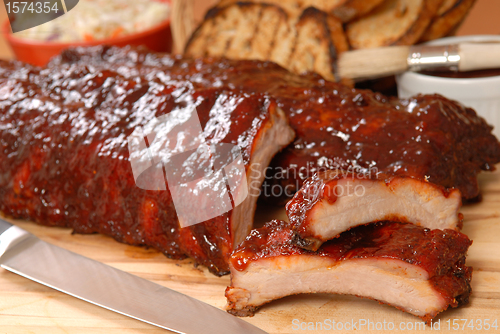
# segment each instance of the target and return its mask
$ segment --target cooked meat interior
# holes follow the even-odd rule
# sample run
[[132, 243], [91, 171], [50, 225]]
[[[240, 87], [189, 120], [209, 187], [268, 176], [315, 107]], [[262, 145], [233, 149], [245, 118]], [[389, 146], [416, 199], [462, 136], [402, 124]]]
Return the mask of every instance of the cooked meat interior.
[[455, 307], [467, 303], [471, 290], [470, 284], [472, 268], [465, 266], [465, 256], [471, 241], [462, 233], [451, 230], [430, 230], [411, 224], [392, 222], [381, 222], [357, 227], [326, 243], [316, 252], [301, 249], [293, 243], [294, 233], [289, 223], [281, 221], [272, 221], [260, 229], [253, 230], [244, 242], [234, 251], [230, 261], [231, 275], [231, 284], [226, 290], [228, 312], [241, 316], [252, 315], [261, 306], [271, 301], [285, 296], [302, 293], [328, 293], [349, 294], [372, 299], [391, 305], [421, 318], [428, 323], [439, 313], [450, 307]]
[[[174, 258], [190, 256], [216, 274], [228, 273], [228, 259], [232, 250], [251, 230], [259, 189], [272, 156], [290, 142], [294, 135], [283, 112], [273, 99], [263, 94], [249, 94], [240, 90], [201, 86], [192, 81], [172, 79], [168, 72], [156, 71], [152, 76], [141, 76], [134, 66], [92, 66], [84, 55], [69, 52], [47, 68], [38, 68], [16, 62], [2, 62], [0, 69], [0, 211], [11, 217], [33, 220], [41, 224], [72, 227], [76, 233], [102, 233], [129, 244], [151, 246]], [[209, 211], [219, 213], [197, 221], [202, 223], [180, 228], [180, 207], [191, 216], [202, 217]], [[170, 142], [176, 149], [181, 148], [174, 161], [163, 151], [172, 132], [177, 142]], [[138, 172], [131, 165], [131, 142], [143, 152], [136, 157], [137, 165], [147, 165]], [[199, 186], [207, 183], [210, 196], [192, 198]], [[247, 186], [248, 196], [232, 197], [239, 186]], [[166, 185], [164, 172], [168, 181], [170, 175], [183, 182]], [[235, 156], [230, 149], [223, 155], [224, 144], [237, 149]], [[230, 170], [234, 170], [235, 186], [231, 187]], [[201, 180], [193, 186], [188, 186], [193, 179]], [[177, 197], [173, 196], [174, 187], [180, 189]], [[200, 175], [200, 167], [210, 168]], [[175, 203], [175, 198], [181, 199], [181, 206]], [[166, 123], [159, 122], [161, 118], [169, 119]], [[220, 174], [224, 168], [227, 179]], [[170, 130], [179, 127], [176, 134]]]
[[431, 229], [458, 229], [462, 222], [462, 215], [458, 212], [461, 206], [461, 196], [459, 191], [455, 189], [448, 191], [441, 187], [425, 181], [406, 177], [390, 177], [380, 174], [374, 175], [353, 173], [341, 170], [329, 170], [316, 174], [307, 180], [291, 201], [287, 205], [287, 214], [295, 232], [297, 245], [310, 250], [317, 250], [323, 242], [338, 236], [342, 232], [356, 226], [379, 221], [388, 221], [407, 222]]

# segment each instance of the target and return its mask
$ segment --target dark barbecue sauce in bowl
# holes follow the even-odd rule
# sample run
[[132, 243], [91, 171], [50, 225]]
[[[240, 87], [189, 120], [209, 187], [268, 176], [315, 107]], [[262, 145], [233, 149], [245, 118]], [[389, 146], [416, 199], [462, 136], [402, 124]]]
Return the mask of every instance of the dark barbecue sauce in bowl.
[[500, 68], [495, 69], [489, 69], [470, 71], [463, 72], [451, 71], [422, 71], [418, 73], [426, 75], [441, 77], [448, 78], [459, 78], [463, 79], [476, 78], [484, 78], [489, 77], [500, 76]]

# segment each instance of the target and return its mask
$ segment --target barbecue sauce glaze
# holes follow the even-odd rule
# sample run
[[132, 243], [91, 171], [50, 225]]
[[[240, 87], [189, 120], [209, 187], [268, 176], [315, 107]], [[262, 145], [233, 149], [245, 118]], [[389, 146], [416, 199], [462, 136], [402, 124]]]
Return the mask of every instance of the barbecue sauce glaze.
[[[0, 211], [15, 218], [31, 219], [46, 225], [70, 226], [78, 233], [103, 233], [125, 243], [155, 247], [174, 259], [190, 256], [217, 274], [227, 273], [229, 255], [232, 247], [228, 214], [180, 230], [169, 191], [145, 191], [136, 187], [128, 159], [127, 138], [134, 128], [176, 108], [196, 104], [202, 125], [212, 139], [239, 145], [247, 162], [253, 148], [253, 139], [267, 116], [266, 104], [270, 101], [286, 113], [296, 133], [296, 141], [275, 157], [271, 165], [269, 183], [292, 187], [292, 194], [312, 172], [326, 168], [340, 167], [427, 179], [444, 187], [457, 187], [467, 199], [479, 195], [476, 174], [481, 170], [491, 170], [500, 159], [500, 146], [491, 129], [475, 112], [440, 96], [421, 96], [401, 101], [363, 90], [357, 90], [326, 81], [315, 75], [296, 76], [273, 63], [254, 61], [233, 61], [222, 59], [188, 59], [127, 48], [98, 47], [67, 50], [43, 69], [16, 62], [2, 62], [0, 69]], [[212, 115], [218, 120], [217, 131], [210, 132], [209, 120]]]

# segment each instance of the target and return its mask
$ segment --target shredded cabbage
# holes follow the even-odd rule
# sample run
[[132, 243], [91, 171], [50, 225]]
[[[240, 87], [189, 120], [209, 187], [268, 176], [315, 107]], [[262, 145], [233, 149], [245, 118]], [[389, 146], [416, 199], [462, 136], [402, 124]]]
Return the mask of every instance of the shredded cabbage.
[[63, 15], [53, 20], [41, 25], [14, 34], [18, 37], [43, 41], [60, 42], [74, 42], [98, 40], [113, 37], [118, 37], [146, 30], [159, 24], [167, 19], [170, 14], [170, 7], [168, 3], [151, 0], [80, 0], [78, 4], [70, 11]]

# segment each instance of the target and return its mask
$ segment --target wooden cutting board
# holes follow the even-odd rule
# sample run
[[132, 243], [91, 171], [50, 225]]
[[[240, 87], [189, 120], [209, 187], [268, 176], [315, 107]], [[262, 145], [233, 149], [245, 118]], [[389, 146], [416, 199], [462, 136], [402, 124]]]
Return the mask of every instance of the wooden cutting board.
[[[101, 308], [61, 293], [4, 270], [0, 268], [0, 333], [80, 333], [84, 334], [93, 333], [119, 334], [130, 333], [166, 333], [166, 331]], [[72, 235], [70, 229], [43, 227], [29, 222], [12, 221], [17, 225], [31, 232], [46, 241], [181, 292], [223, 309], [225, 302], [224, 291], [229, 282], [229, 277], [216, 277], [201, 267], [196, 268], [191, 260], [173, 261], [155, 251], [121, 244], [108, 237], [97, 235]], [[469, 305], [446, 312], [437, 318], [442, 332], [453, 331], [453, 320], [459, 327], [458, 332], [471, 332], [471, 327], [465, 327], [462, 331], [463, 319], [473, 320], [476, 331], [480, 323], [485, 328], [487, 318], [490, 326], [496, 321], [500, 329], [500, 172], [480, 174], [479, 181], [484, 196], [482, 203], [464, 206], [462, 210], [465, 218], [463, 231], [474, 241], [469, 251], [467, 264], [474, 267], [472, 283], [473, 293]], [[420, 319], [374, 301], [349, 296], [333, 295], [300, 295], [285, 298], [265, 306], [253, 317], [244, 319], [270, 333], [326, 333], [331, 321], [354, 324], [361, 329], [366, 329], [369, 322], [379, 327], [386, 323], [386, 328], [395, 327], [398, 331], [400, 325], [407, 329], [422, 330]], [[273, 218], [283, 218], [284, 213], [282, 209], [259, 207], [256, 221], [261, 222]], [[317, 322], [327, 326], [322, 330]], [[381, 330], [376, 332], [393, 332]]]

